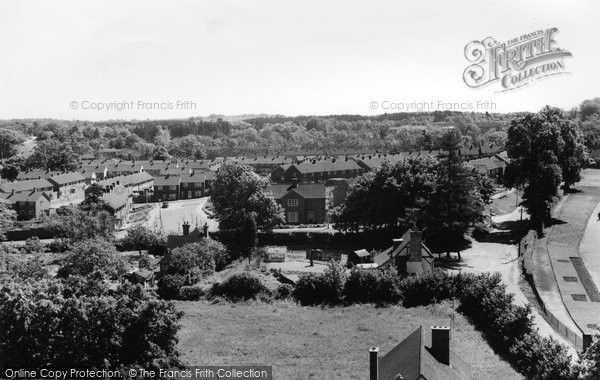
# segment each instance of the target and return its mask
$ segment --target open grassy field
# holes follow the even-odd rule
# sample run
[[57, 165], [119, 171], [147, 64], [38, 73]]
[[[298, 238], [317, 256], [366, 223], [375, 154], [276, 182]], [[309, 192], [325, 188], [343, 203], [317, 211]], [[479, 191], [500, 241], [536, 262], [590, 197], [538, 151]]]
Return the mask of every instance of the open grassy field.
[[450, 324], [451, 315], [455, 316], [451, 345], [452, 349], [470, 364], [474, 379], [524, 379], [509, 364], [493, 352], [484, 339], [481, 332], [475, 330], [462, 315], [455, 313], [450, 304], [445, 304], [407, 309], [400, 307], [377, 308], [368, 304], [339, 308], [302, 307], [290, 302], [281, 302], [270, 304], [258, 302], [236, 304], [226, 303], [212, 304], [201, 302], [177, 302], [177, 308], [185, 312], [179, 336], [180, 340], [179, 347], [184, 363], [188, 365], [273, 365], [274, 379], [368, 379], [368, 348], [374, 346], [380, 346], [380, 353], [385, 354], [421, 324], [428, 328], [432, 325]]

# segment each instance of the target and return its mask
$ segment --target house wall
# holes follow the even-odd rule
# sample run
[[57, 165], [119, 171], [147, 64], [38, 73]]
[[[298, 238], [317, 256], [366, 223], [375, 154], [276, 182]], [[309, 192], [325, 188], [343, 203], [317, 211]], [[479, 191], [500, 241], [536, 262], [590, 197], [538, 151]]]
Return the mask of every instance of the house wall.
[[[323, 224], [326, 220], [326, 199], [305, 199], [293, 191], [287, 194], [277, 201], [281, 204], [285, 212], [286, 223], [291, 224]], [[290, 221], [290, 212], [296, 212], [299, 219], [295, 222]], [[313, 221], [308, 221], [308, 212], [310, 211], [314, 212], [314, 217]], [[293, 199], [297, 200], [297, 206], [290, 206], [288, 201]]]
[[180, 195], [180, 186], [178, 185], [174, 186], [173, 185], [174, 189], [167, 185], [163, 186], [159, 186], [155, 185], [154, 188], [154, 200], [156, 201], [175, 200], [179, 199]]
[[199, 182], [181, 182], [181, 192], [180, 199], [187, 199], [203, 197], [205, 192], [204, 184]]

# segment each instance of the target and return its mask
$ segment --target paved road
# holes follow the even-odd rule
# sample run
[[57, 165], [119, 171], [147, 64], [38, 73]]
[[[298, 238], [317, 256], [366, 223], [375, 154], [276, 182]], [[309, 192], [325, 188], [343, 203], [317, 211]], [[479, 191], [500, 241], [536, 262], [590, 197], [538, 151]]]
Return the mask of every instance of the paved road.
[[167, 233], [182, 233], [182, 223], [189, 222], [193, 229], [196, 225], [200, 228], [207, 222], [209, 226], [209, 231], [218, 231], [218, 223], [215, 219], [210, 219], [203, 210], [203, 208], [209, 198], [205, 197], [196, 199], [173, 201], [169, 201], [169, 208], [155, 208], [149, 213], [146, 225], [149, 229], [157, 231], [162, 230]]

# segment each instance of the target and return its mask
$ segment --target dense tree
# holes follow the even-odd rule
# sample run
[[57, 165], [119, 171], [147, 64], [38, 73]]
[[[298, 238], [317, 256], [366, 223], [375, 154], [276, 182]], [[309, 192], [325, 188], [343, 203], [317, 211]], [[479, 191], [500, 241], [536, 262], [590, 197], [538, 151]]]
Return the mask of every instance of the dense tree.
[[62, 143], [56, 140], [51, 139], [47, 140], [39, 141], [34, 149], [32, 154], [27, 160], [27, 166], [48, 170], [57, 171], [70, 171], [74, 170], [79, 166], [78, 161], [78, 155], [74, 152], [72, 144], [65, 142]]
[[169, 147], [169, 154], [176, 157], [192, 159], [202, 159], [206, 157], [206, 148], [196, 137], [192, 135], [182, 137], [171, 140]]
[[70, 281], [48, 280], [13, 281], [4, 283], [0, 287], [0, 367], [16, 367], [40, 370], [44, 368], [90, 368], [115, 370], [137, 366], [150, 370], [166, 369], [181, 366], [176, 346], [181, 312], [177, 311], [172, 303], [160, 300], [139, 286], [125, 285], [113, 292], [100, 282], [92, 282], [73, 277]]
[[400, 161], [394, 164], [385, 161], [382, 166], [357, 178], [344, 204], [336, 208], [332, 215], [336, 228], [357, 231], [361, 229], [393, 229], [401, 225], [407, 225], [407, 219], [412, 218], [414, 209], [421, 207], [431, 194], [437, 180], [437, 160], [426, 157], [416, 157]]
[[16, 219], [16, 212], [12, 209], [11, 205], [2, 199], [0, 199], [0, 241], [6, 238], [5, 233], [13, 227]]
[[147, 250], [151, 254], [157, 254], [161, 255], [165, 252], [161, 251], [164, 237], [150, 230], [144, 226], [138, 225], [128, 229], [126, 237], [123, 240], [123, 244], [126, 248], [131, 249], [138, 250], [141, 256], [143, 250]]
[[526, 208], [534, 225], [541, 235], [544, 223], [550, 219], [550, 208], [560, 184], [566, 175], [565, 184], [566, 188], [579, 180], [581, 169], [587, 159], [587, 155], [583, 146], [581, 136], [575, 124], [566, 118], [565, 114], [559, 109], [546, 107], [536, 114], [531, 114], [512, 120], [508, 133], [507, 153], [511, 159], [506, 171], [505, 181], [508, 186], [524, 188], [522, 205]]
[[47, 226], [53, 231], [55, 237], [67, 239], [71, 241], [75, 241], [98, 237], [109, 240], [113, 238], [115, 227], [115, 218], [107, 211], [101, 207], [91, 207], [88, 209], [82, 209], [74, 207], [62, 207], [57, 210], [57, 215], [51, 218], [46, 219]]
[[451, 250], [456, 250], [460, 259], [460, 250], [464, 240], [464, 235], [474, 224], [483, 220], [484, 214], [484, 202], [478, 187], [478, 176], [463, 160], [459, 153], [462, 137], [458, 129], [449, 130], [442, 140], [442, 148], [449, 153], [439, 162], [438, 169], [437, 182], [431, 197], [423, 209], [419, 223], [423, 229], [428, 241], [440, 243], [435, 244], [445, 249], [449, 258]]
[[580, 111], [582, 120], [586, 120], [592, 116], [600, 116], [600, 98], [598, 97], [591, 99], [587, 99], [582, 102], [580, 106]]
[[19, 150], [19, 145], [25, 141], [25, 136], [21, 133], [17, 131], [9, 129], [0, 129], [0, 159], [4, 159], [16, 156]]
[[155, 146], [153, 151], [152, 154], [152, 159], [157, 160], [169, 160], [171, 157], [167, 150], [165, 146], [161, 145], [156, 145], [158, 146]]
[[59, 277], [78, 276], [89, 276], [115, 280], [125, 273], [125, 267], [123, 259], [112, 244], [102, 240], [84, 240], [73, 244], [59, 271]]
[[254, 213], [257, 226], [261, 229], [270, 229], [276, 225], [284, 222], [283, 209], [275, 200], [269, 189], [269, 180], [255, 173], [251, 167], [228, 162], [222, 165], [216, 173], [216, 178], [211, 190], [211, 200], [214, 206], [216, 216], [219, 220], [220, 229], [241, 229], [249, 214]]

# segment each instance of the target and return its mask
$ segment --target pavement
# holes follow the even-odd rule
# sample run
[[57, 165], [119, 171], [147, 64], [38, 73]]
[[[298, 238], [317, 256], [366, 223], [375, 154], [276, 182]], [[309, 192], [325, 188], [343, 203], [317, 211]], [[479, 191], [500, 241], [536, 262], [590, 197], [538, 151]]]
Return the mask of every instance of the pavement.
[[200, 228], [206, 223], [208, 224], [210, 233], [218, 230], [218, 222], [214, 219], [209, 218], [203, 209], [209, 197], [185, 200], [169, 201], [168, 208], [157, 207], [149, 212], [146, 227], [152, 230], [157, 231], [161, 230], [167, 233], [182, 233], [182, 229], [181, 225], [185, 222], [191, 223], [192, 227], [198, 226]]

